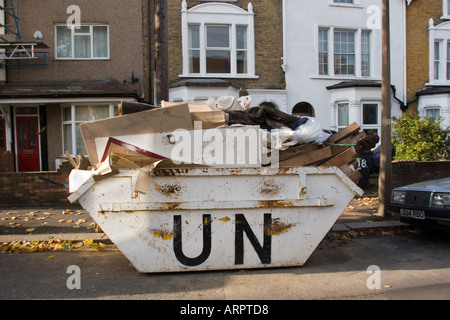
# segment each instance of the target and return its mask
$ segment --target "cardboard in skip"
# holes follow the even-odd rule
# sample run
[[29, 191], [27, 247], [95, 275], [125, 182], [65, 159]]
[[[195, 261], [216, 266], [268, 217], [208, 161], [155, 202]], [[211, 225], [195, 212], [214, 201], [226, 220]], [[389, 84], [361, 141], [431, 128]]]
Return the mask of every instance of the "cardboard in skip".
[[[141, 134], [170, 132], [179, 129], [194, 130], [194, 121], [202, 121], [202, 128], [206, 129], [220, 126], [225, 124], [225, 118], [223, 112], [205, 109], [207, 106], [183, 103], [181, 104], [173, 104], [159, 108], [110, 118], [87, 122], [80, 124], [80, 128], [86, 147], [89, 158], [92, 164], [98, 163], [102, 161], [102, 156], [107, 145], [109, 137], [126, 136]], [[98, 138], [107, 138], [100, 148], [97, 144], [99, 142]]]

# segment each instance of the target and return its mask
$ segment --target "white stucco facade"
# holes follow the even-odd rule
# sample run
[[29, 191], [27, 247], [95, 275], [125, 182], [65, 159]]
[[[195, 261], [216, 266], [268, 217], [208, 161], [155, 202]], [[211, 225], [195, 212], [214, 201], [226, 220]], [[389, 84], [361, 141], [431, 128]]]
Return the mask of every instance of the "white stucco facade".
[[[284, 48], [283, 67], [286, 75], [287, 109], [288, 113], [295, 113], [295, 106], [299, 104], [309, 104], [313, 109], [314, 116], [320, 120], [323, 127], [334, 130], [338, 129], [338, 105], [347, 104], [348, 114], [347, 122], [356, 122], [361, 125], [364, 104], [378, 105], [377, 116], [373, 115], [372, 123], [376, 117], [378, 122], [375, 126], [380, 126], [381, 102], [381, 73], [382, 59], [381, 0], [354, 0], [352, 4], [342, 4], [332, 0], [309, 1], [305, 0], [283, 0], [284, 30]], [[405, 17], [406, 3], [402, 0], [393, 0], [390, 7], [391, 39], [391, 82], [395, 89], [395, 96], [392, 100], [392, 116], [401, 116], [400, 101], [405, 101], [406, 56], [405, 51]], [[347, 64], [340, 64], [343, 60], [352, 62]], [[348, 83], [342, 86], [336, 86], [342, 83]]]

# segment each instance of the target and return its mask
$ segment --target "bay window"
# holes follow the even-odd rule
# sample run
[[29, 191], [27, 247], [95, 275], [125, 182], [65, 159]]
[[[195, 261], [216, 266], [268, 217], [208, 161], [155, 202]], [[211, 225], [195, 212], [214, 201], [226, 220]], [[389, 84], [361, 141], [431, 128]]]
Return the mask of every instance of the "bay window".
[[256, 78], [254, 63], [254, 27], [252, 6], [250, 3], [247, 11], [234, 5], [222, 3], [207, 3], [198, 5], [188, 10], [183, 0], [182, 19], [183, 65], [183, 73], [180, 77], [195, 77]]

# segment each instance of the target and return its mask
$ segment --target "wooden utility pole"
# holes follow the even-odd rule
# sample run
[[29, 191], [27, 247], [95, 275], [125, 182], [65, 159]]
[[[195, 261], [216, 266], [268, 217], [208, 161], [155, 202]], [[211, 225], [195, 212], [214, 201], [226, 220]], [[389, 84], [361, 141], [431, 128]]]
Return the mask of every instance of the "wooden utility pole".
[[168, 82], [168, 51], [167, 8], [167, 0], [155, 0], [155, 32], [156, 74], [156, 97], [158, 104], [163, 100], [169, 101]]
[[380, 172], [379, 173], [379, 214], [387, 218], [391, 215], [387, 211], [387, 205], [390, 200], [390, 195], [392, 188], [391, 182], [392, 172], [391, 137], [391, 80], [390, 73], [391, 69], [390, 64], [390, 43], [389, 0], [383, 0], [382, 3], [382, 91], [381, 136]]

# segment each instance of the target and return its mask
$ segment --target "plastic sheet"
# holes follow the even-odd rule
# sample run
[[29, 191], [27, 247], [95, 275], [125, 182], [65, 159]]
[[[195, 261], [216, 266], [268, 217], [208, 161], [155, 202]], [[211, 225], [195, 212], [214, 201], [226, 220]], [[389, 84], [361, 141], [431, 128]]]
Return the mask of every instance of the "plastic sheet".
[[330, 135], [329, 133], [324, 132], [319, 122], [316, 118], [312, 117], [301, 117], [300, 119], [305, 118], [309, 121], [307, 121], [296, 128], [295, 129], [292, 138], [296, 142], [301, 144], [313, 142], [323, 142], [327, 140]]

